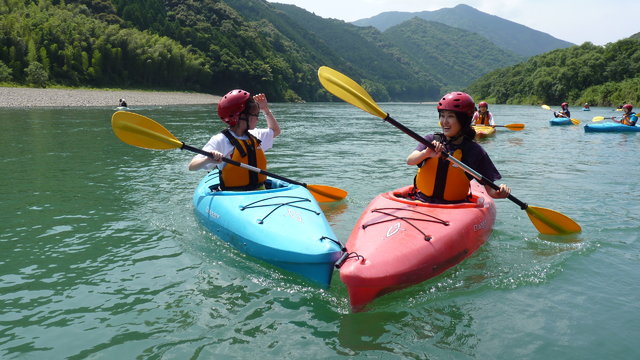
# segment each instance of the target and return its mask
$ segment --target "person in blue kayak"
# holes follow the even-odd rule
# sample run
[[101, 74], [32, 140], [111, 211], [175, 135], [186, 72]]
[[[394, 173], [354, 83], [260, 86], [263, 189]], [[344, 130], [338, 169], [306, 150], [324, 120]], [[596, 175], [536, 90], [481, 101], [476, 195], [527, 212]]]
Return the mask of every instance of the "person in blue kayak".
[[[501, 175], [482, 146], [474, 141], [476, 133], [471, 124], [475, 105], [472, 97], [463, 92], [452, 92], [444, 96], [438, 103], [437, 107], [442, 133], [429, 134], [423, 137], [434, 145], [435, 151], [421, 143], [416, 148], [407, 158], [406, 163], [411, 166], [418, 166], [417, 174], [414, 179], [415, 195], [416, 199], [426, 202], [435, 203], [457, 203], [469, 201], [471, 197], [470, 190], [471, 175], [466, 174], [463, 169], [440, 156], [442, 152], [446, 152], [470, 167], [491, 181], [501, 179]], [[488, 185], [484, 185], [487, 192], [492, 198], [507, 198], [511, 190], [504, 184], [500, 184], [499, 190], [495, 190]]]
[[554, 111], [554, 116], [557, 118], [570, 118], [570, 113], [568, 105], [568, 103], [564, 102], [561, 105], [561, 111], [557, 112]]
[[625, 104], [622, 108], [625, 112], [622, 116], [620, 120], [615, 119], [615, 117], [610, 118], [616, 122], [620, 123], [624, 125], [633, 126], [635, 126], [638, 120], [636, 113], [632, 111], [634, 107], [630, 104]]
[[[194, 156], [188, 165], [188, 169], [192, 171], [203, 169], [210, 170], [216, 167], [220, 170], [220, 190], [245, 191], [263, 189], [266, 176], [234, 165], [228, 165], [222, 161], [222, 157], [230, 158], [235, 161], [266, 170], [267, 162], [264, 152], [272, 147], [274, 139], [281, 131], [278, 122], [270, 110], [265, 94], [261, 93], [253, 96], [245, 90], [237, 89], [229, 92], [218, 103], [217, 112], [221, 120], [228, 125], [226, 129], [212, 137], [202, 149], [211, 153], [212, 158], [199, 154]], [[260, 113], [264, 112], [267, 123], [267, 128], [256, 128]]]
[[483, 101], [478, 104], [478, 110], [474, 114], [472, 120], [472, 125], [476, 125], [491, 126], [495, 125], [494, 120], [492, 114], [488, 110], [488, 102]]

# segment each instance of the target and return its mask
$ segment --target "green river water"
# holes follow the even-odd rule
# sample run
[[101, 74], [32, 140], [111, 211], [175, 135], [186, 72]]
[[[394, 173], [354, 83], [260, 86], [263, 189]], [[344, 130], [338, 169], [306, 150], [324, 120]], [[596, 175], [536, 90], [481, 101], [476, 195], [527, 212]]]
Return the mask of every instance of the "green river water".
[[[177, 150], [153, 151], [128, 146], [114, 137], [110, 125], [112, 108], [1, 108], [0, 114], [0, 359], [245, 359], [249, 358], [320, 359], [354, 356], [360, 358], [459, 359], [637, 359], [640, 334], [640, 206], [638, 200], [640, 134], [585, 134], [582, 125], [597, 115], [615, 115], [608, 107], [573, 113], [583, 123], [579, 126], [550, 127], [551, 112], [532, 106], [491, 105], [497, 124], [525, 123], [525, 130], [518, 132], [500, 128], [496, 136], [482, 141], [515, 196], [527, 203], [565, 213], [583, 226], [581, 235], [564, 238], [540, 236], [522, 209], [506, 199], [497, 201], [498, 214], [491, 239], [470, 258], [437, 278], [375, 300], [365, 313], [350, 313], [347, 292], [336, 271], [330, 289], [320, 289], [296, 276], [247, 257], [206, 232], [195, 220], [191, 203], [192, 193], [203, 172], [187, 172], [186, 165], [193, 154]], [[342, 102], [314, 104], [271, 104], [284, 132], [269, 153], [269, 171], [303, 182], [336, 186], [350, 192], [345, 202], [322, 206], [339, 239], [344, 243], [364, 207], [376, 194], [411, 183], [415, 168], [404, 165], [406, 156], [417, 146], [413, 140], [380, 119]], [[223, 127], [212, 106], [132, 107], [134, 111], [160, 122], [185, 143], [199, 147]], [[436, 130], [437, 118], [434, 104], [379, 104], [396, 119], [421, 134]]]

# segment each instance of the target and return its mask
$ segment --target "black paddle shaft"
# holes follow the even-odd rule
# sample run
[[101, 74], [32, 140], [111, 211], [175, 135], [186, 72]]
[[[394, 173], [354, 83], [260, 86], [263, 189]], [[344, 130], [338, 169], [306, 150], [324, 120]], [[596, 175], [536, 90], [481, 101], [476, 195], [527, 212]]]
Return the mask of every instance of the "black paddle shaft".
[[[242, 163], [236, 161], [222, 156], [222, 161], [226, 163], [247, 169], [261, 174], [293, 184], [302, 186], [306, 188], [307, 184], [292, 180], [282, 176], [274, 174], [264, 170]], [[183, 143], [180, 149], [186, 150], [206, 156], [213, 159], [212, 153], [202, 150]]]
[[[486, 184], [495, 190], [500, 190], [499, 186], [490, 180], [457, 159], [450, 156], [447, 152], [442, 152], [442, 156], [452, 162], [462, 167], [466, 171], [478, 180], [482, 184]], [[433, 144], [429, 142], [421, 136], [392, 118], [388, 115], [382, 120], [386, 121], [399, 129], [417, 141], [425, 145], [435, 151], [435, 148]], [[511, 194], [507, 198], [517, 204], [522, 210], [526, 210], [529, 205], [521, 201]]]

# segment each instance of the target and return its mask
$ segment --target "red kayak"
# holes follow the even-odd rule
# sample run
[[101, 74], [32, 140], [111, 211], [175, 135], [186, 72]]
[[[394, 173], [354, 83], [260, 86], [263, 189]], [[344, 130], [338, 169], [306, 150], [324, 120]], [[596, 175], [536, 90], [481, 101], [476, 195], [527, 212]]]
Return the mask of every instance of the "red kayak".
[[413, 186], [408, 186], [378, 195], [365, 210], [355, 226], [346, 244], [350, 256], [345, 260], [340, 269], [340, 278], [347, 286], [352, 309], [357, 312], [378, 296], [419, 283], [436, 276], [457, 264], [475, 252], [490, 236], [496, 215], [495, 204], [482, 185], [471, 181], [472, 197], [471, 202], [456, 204], [433, 204], [412, 200], [410, 196]]

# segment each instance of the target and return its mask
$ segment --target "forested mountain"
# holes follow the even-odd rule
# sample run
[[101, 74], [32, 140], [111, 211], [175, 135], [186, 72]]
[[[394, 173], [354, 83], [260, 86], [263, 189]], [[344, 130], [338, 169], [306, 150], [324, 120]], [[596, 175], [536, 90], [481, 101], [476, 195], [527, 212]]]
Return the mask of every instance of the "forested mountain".
[[526, 57], [539, 54], [559, 48], [565, 48], [575, 44], [552, 37], [548, 34], [535, 30], [514, 22], [493, 15], [487, 14], [467, 5], [460, 4], [452, 8], [445, 8], [433, 11], [411, 12], [385, 12], [370, 18], [354, 21], [353, 24], [360, 26], [373, 26], [382, 31], [415, 17], [438, 22], [454, 27], [477, 33], [485, 37], [503, 49]]
[[524, 58], [501, 49], [482, 36], [436, 22], [428, 21], [418, 18], [414, 18], [390, 28], [383, 32], [383, 37], [388, 43], [395, 44], [418, 68], [427, 70], [439, 83], [446, 84], [449, 90], [459, 90], [489, 71], [511, 65], [524, 60]]
[[275, 4], [267, 4], [263, 2], [240, 0], [226, 0], [227, 3], [251, 20], [263, 19], [268, 21], [276, 27], [280, 33], [294, 41], [303, 48], [309, 63], [317, 65], [312, 73], [314, 84], [319, 85], [316, 74], [317, 68], [322, 65], [330, 66], [348, 74], [364, 84], [368, 91], [379, 100], [402, 99], [406, 101], [414, 101], [437, 98], [443, 85], [407, 61], [406, 55], [379, 39], [380, 32], [372, 28], [362, 28], [334, 19], [325, 19], [293, 5]]
[[[445, 89], [460, 88], [468, 85], [482, 75], [494, 69], [520, 62], [525, 58], [501, 49], [486, 39], [474, 33], [448, 26], [443, 24], [416, 19], [396, 26], [381, 33], [371, 27], [360, 27], [338, 20], [321, 18], [293, 5], [273, 4], [275, 8], [288, 15], [289, 19], [316, 36], [337, 55], [347, 61], [347, 67], [338, 69], [352, 75], [360, 75], [364, 70], [375, 83], [366, 83], [378, 90], [382, 83], [392, 99], [397, 98], [399, 94], [408, 92], [415, 95], [407, 100], [436, 99]], [[387, 100], [383, 93], [377, 99]]]
[[378, 101], [417, 101], [434, 100], [446, 90], [465, 86], [485, 72], [520, 61], [519, 56], [500, 50], [484, 38], [466, 31], [416, 19], [383, 32], [371, 27], [360, 27], [338, 20], [322, 18], [292, 5], [274, 4], [261, 0], [1, 0], [0, 5], [0, 82], [23, 84], [163, 89], [200, 91], [219, 94], [235, 88], [266, 92], [272, 101], [318, 101], [335, 99], [319, 85], [316, 73], [319, 66], [329, 65], [347, 74], [363, 85]]
[[609, 106], [625, 103], [640, 104], [640, 41], [633, 39], [624, 39], [604, 46], [597, 46], [589, 43], [565, 49], [560, 49], [544, 54], [532, 57], [525, 62], [491, 72], [481, 78], [467, 89], [475, 98], [495, 103], [530, 104], [538, 104], [542, 103], [557, 104], [566, 101], [573, 104], [582, 104], [586, 102], [596, 105]]

